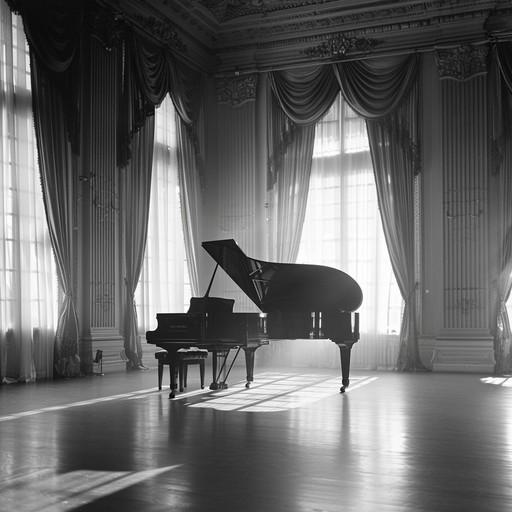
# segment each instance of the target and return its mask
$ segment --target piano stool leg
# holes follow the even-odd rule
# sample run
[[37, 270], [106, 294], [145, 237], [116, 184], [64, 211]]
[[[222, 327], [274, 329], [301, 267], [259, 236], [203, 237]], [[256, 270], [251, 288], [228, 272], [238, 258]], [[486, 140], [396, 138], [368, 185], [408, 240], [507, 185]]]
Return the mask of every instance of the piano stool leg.
[[185, 361], [180, 361], [179, 368], [179, 386], [180, 392], [183, 392], [185, 387], [187, 387], [188, 365]]
[[353, 343], [349, 342], [336, 342], [340, 350], [341, 367], [342, 375], [342, 386], [339, 392], [344, 393], [350, 382], [349, 378], [350, 366], [351, 351]]

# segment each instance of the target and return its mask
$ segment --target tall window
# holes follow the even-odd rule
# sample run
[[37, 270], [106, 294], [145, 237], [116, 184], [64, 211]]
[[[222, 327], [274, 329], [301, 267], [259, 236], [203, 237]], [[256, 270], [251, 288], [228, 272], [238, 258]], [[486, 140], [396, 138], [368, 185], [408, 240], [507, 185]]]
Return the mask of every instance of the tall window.
[[[139, 333], [156, 329], [156, 312], [181, 312], [186, 310], [190, 301], [191, 292], [184, 246], [184, 239], [180, 206], [180, 198], [178, 176], [176, 127], [176, 114], [171, 100], [168, 96], [156, 111], [152, 184], [147, 242], [144, 263], [136, 294], [138, 309]], [[142, 343], [143, 348], [147, 348], [145, 343]]]
[[22, 25], [21, 18], [12, 16], [6, 2], [0, 2], [0, 36], [1, 44], [0, 67], [0, 166], [0, 379], [4, 382], [29, 381], [53, 376], [53, 347], [57, 315], [57, 281], [45, 217], [39, 175], [31, 102], [29, 57]]
[[393, 276], [380, 220], [370, 153], [364, 120], [358, 117], [340, 96], [329, 112], [317, 126], [307, 210], [297, 263], [315, 263], [340, 269], [352, 276], [363, 289], [363, 304], [359, 310], [361, 321], [361, 340], [353, 349], [352, 362], [353, 367], [376, 368], [394, 367], [396, 360], [402, 301], [399, 291]]

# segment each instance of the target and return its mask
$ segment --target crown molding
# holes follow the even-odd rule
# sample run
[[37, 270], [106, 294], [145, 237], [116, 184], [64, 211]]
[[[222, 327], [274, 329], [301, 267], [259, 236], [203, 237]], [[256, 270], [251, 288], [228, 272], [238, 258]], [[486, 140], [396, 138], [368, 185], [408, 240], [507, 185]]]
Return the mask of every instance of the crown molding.
[[327, 52], [313, 56], [307, 54], [309, 48], [320, 47], [335, 38], [372, 41], [373, 48], [348, 45], [340, 58], [351, 59], [365, 58], [369, 55], [379, 55], [417, 51], [433, 51], [434, 47], [462, 44], [474, 44], [495, 38], [512, 39], [512, 2], [508, 0], [433, 0], [427, 1], [343, 0], [226, 0], [222, 2], [210, 0], [98, 0], [117, 7], [127, 18], [146, 28], [152, 24], [172, 25], [176, 37], [187, 47], [187, 55], [181, 56], [209, 75], [227, 75], [236, 72], [246, 73], [323, 61], [331, 57]]

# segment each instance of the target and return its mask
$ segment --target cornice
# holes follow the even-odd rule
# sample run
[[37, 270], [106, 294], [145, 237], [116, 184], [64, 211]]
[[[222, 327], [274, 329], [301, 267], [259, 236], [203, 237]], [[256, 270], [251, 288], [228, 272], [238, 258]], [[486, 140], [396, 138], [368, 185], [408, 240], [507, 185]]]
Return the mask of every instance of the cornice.
[[330, 38], [340, 37], [372, 40], [375, 44], [370, 52], [355, 46], [344, 53], [343, 58], [357, 59], [372, 54], [433, 50], [436, 46], [477, 43], [497, 37], [512, 38], [512, 0], [394, 0], [260, 0], [256, 2], [249, 0], [123, 0], [97, 0], [104, 3], [114, 4], [141, 25], [151, 26], [143, 20], [156, 20], [164, 26], [171, 26], [188, 51], [187, 59], [206, 73], [217, 75], [227, 74], [237, 69], [245, 73], [282, 66], [305, 63], [311, 60], [303, 52], [309, 48], [320, 46]]

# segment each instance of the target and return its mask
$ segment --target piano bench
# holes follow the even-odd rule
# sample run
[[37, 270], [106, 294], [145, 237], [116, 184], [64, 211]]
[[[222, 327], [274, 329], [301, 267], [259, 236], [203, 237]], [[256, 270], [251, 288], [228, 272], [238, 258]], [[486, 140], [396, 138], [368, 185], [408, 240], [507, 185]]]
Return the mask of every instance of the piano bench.
[[171, 384], [171, 395], [173, 390], [177, 388], [176, 379], [179, 374], [179, 388], [182, 392], [187, 385], [188, 366], [191, 364], [200, 364], [200, 375], [201, 389], [204, 388], [205, 361], [208, 355], [208, 351], [204, 349], [188, 348], [190, 349], [179, 349], [176, 353], [178, 358], [173, 358], [166, 350], [162, 350], [155, 353], [155, 357], [158, 361], [158, 389], [162, 390], [162, 385], [163, 369], [165, 365], [169, 365]]
[[200, 379], [201, 389], [205, 388], [204, 387], [205, 361], [208, 356], [208, 350], [202, 349], [191, 348], [189, 349], [179, 349], [178, 352], [179, 374], [179, 388], [182, 392], [187, 386], [187, 382], [188, 366], [194, 364], [200, 364]]

